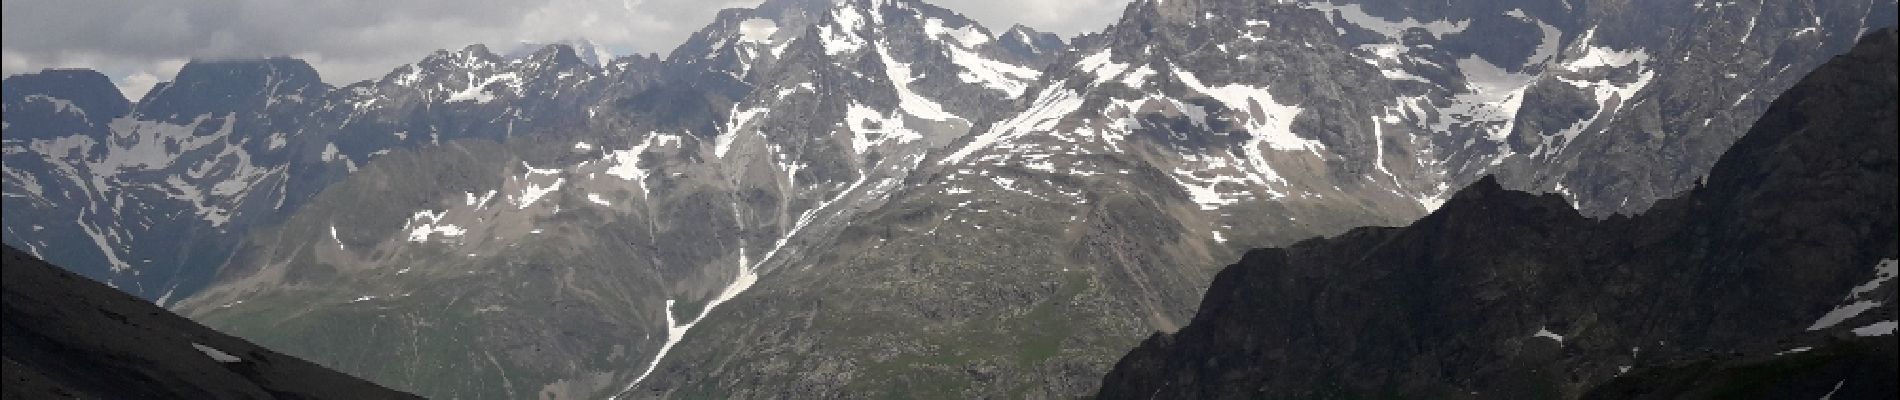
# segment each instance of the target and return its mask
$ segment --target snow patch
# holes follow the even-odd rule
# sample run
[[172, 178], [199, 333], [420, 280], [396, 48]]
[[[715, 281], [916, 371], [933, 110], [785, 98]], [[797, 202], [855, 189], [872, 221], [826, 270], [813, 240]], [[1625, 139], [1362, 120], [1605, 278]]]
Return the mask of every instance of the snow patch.
[[494, 95], [488, 91], [488, 87], [493, 84], [505, 82], [518, 92], [523, 84], [520, 79], [514, 72], [507, 72], [488, 77], [476, 84], [474, 72], [469, 72], [469, 78], [470, 86], [460, 91], [452, 93], [444, 100], [449, 103], [471, 101], [475, 103], [487, 103], [495, 99]]
[[1556, 341], [1561, 346], [1565, 340], [1564, 336], [1555, 333], [1544, 327], [1540, 327], [1539, 331], [1532, 335], [1534, 337], [1538, 337], [1547, 338]]
[[1855, 335], [1865, 337], [1894, 335], [1897, 327], [1897, 321], [1893, 320], [1886, 320], [1857, 328], [1852, 331]]
[[1843, 303], [1822, 316], [1806, 330], [1815, 331], [1830, 328], [1857, 316], [1866, 311], [1882, 306], [1882, 302], [1874, 299], [1870, 294], [1900, 275], [1900, 260], [1886, 259], [1877, 263], [1874, 269], [1874, 277], [1862, 284], [1851, 288], [1849, 292], [1843, 299]]
[[459, 226], [442, 222], [443, 218], [447, 216], [447, 211], [432, 211], [425, 210], [414, 213], [407, 221], [404, 229], [409, 231], [407, 242], [427, 242], [434, 235], [439, 234], [446, 238], [460, 237], [466, 234], [467, 230]]
[[1083, 102], [1080, 94], [1057, 85], [1049, 85], [1040, 92], [1033, 103], [1023, 111], [993, 125], [986, 131], [978, 135], [967, 145], [944, 158], [941, 162], [945, 165], [957, 164], [977, 152], [1006, 141], [1011, 138], [1032, 132], [1051, 132], [1062, 118], [1078, 110]]
[[1804, 353], [1812, 349], [1812, 347], [1798, 347], [1775, 353], [1775, 356], [1782, 356], [1792, 354]]
[[241, 359], [218, 349], [199, 343], [194, 342], [190, 345], [213, 360], [222, 363], [230, 363], [241, 362]]
[[973, 49], [993, 39], [989, 35], [981, 31], [972, 23], [961, 27], [953, 28], [947, 27], [941, 19], [931, 18], [925, 20], [924, 32], [931, 37], [950, 36], [958, 46], [965, 49]]
[[940, 104], [911, 90], [909, 85], [914, 79], [909, 64], [899, 62], [889, 56], [889, 50], [880, 44], [876, 52], [884, 63], [890, 81], [896, 90], [899, 100], [899, 108], [911, 115], [919, 118], [936, 121], [963, 120], [963, 118], [945, 111]]
[[[645, 179], [651, 175], [651, 171], [638, 165], [640, 155], [644, 154], [653, 146], [672, 146], [680, 143], [680, 136], [651, 132], [646, 139], [641, 141], [631, 149], [607, 152], [603, 157], [603, 161], [610, 164], [604, 173], [626, 180], [634, 181], [640, 189], [639, 193], [644, 198], [646, 194], [646, 188]], [[721, 134], [722, 139], [732, 134]]]

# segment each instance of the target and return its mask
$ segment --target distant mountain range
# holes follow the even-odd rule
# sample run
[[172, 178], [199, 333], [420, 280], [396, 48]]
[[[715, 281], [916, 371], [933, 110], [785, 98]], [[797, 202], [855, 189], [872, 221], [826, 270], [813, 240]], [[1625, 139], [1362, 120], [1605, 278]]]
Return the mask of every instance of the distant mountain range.
[[1289, 3], [1137, 0], [1105, 31], [1066, 39], [1019, 25], [997, 32], [955, 12], [915, 0], [771, 0], [752, 8], [727, 9], [665, 57], [604, 55], [598, 46], [561, 44], [497, 54], [481, 45], [434, 53], [373, 80], [332, 87], [298, 59], [195, 61], [133, 104], [96, 71], [60, 70], [8, 77], [4, 85], [4, 242], [246, 339], [399, 389], [433, 397], [488, 398], [638, 396], [764, 397], [894, 393], [947, 397], [1068, 397], [1093, 393], [1118, 356], [1150, 332], [1187, 326], [1217, 269], [1250, 248], [1414, 221], [1485, 175], [1507, 188], [1558, 194], [1589, 216], [1632, 213], [1693, 186], [1782, 90], [1868, 32], [1895, 24], [1895, 3], [1870, 0], [1741, 4], [1675, 0], [1652, 4], [1575, 0], [1438, 3], [1386, 0]]

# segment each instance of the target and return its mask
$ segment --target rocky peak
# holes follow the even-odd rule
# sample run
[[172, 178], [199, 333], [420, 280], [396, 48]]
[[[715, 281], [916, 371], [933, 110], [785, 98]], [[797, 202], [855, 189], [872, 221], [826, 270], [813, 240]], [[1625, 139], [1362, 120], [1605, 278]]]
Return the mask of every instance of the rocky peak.
[[596, 67], [604, 67], [610, 64], [615, 56], [605, 47], [583, 38], [542, 43], [525, 41], [518, 44], [512, 49], [504, 53], [504, 57], [510, 59], [524, 59], [536, 56], [539, 53], [549, 50], [548, 47], [557, 45], [568, 47], [577, 59], [589, 65]]
[[1014, 58], [1032, 65], [1047, 65], [1069, 48], [1061, 36], [1051, 33], [1042, 32], [1020, 24], [1014, 24], [997, 38], [998, 46]]
[[[0, 86], [0, 99], [6, 111], [3, 117], [8, 127], [5, 131], [5, 139], [51, 138], [74, 133], [103, 133], [104, 124], [129, 112], [131, 106], [114, 84], [104, 75], [90, 69], [48, 69], [40, 72], [7, 77]], [[39, 107], [46, 111], [33, 111]]]
[[741, 79], [749, 71], [761, 64], [768, 64], [784, 51], [784, 47], [820, 18], [833, 3], [826, 1], [804, 0], [777, 0], [764, 3], [755, 8], [732, 8], [719, 11], [712, 22], [689, 37], [687, 41], [674, 49], [666, 58], [672, 62], [720, 71]]
[[487, 67], [505, 61], [504, 58], [491, 52], [485, 44], [476, 43], [468, 45], [459, 50], [437, 50], [413, 65], [419, 70], [424, 71], [455, 70], [467, 70]]
[[181, 68], [174, 80], [154, 87], [138, 104], [135, 110], [138, 119], [184, 124], [204, 115], [222, 116], [230, 113], [257, 114], [280, 102], [301, 104], [319, 100], [331, 88], [321, 80], [316, 70], [302, 60], [285, 57], [274, 57], [265, 59], [193, 60]]
[[560, 68], [585, 65], [589, 66], [594, 65], [589, 61], [582, 58], [576, 48], [566, 43], [552, 43], [544, 46], [528, 56], [517, 58], [525, 62], [538, 64], [549, 67]]

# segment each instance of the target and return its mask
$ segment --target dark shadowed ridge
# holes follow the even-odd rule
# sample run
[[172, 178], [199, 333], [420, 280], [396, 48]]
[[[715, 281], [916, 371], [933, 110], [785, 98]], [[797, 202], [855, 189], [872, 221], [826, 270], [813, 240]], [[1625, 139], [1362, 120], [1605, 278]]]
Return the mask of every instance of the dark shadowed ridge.
[[138, 399], [402, 399], [415, 397], [253, 345], [245, 340], [222, 334], [117, 290], [46, 263], [8, 245], [4, 249], [3, 316], [0, 321], [0, 342], [4, 345], [4, 397], [8, 399], [71, 398]]
[[[1217, 276], [1192, 323], [1175, 334], [1156, 334], [1122, 359], [1104, 381], [1099, 398], [1823, 398], [1895, 398], [1894, 259], [1900, 257], [1896, 233], [1896, 96], [1896, 35], [1891, 28], [1866, 35], [1854, 49], [1819, 68], [1781, 96], [1749, 132], [1720, 159], [1703, 185], [1637, 216], [1584, 218], [1559, 197], [1505, 190], [1489, 177], [1464, 189], [1437, 211], [1405, 228], [1360, 228], [1334, 238], [1308, 240], [1286, 248], [1255, 249]], [[1840, 320], [1845, 304], [1863, 300], [1884, 304]]]

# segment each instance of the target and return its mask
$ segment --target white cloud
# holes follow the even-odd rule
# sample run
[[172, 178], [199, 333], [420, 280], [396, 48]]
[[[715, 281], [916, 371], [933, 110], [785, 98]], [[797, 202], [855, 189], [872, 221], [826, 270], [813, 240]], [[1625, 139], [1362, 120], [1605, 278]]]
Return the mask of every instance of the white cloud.
[[943, 0], [932, 2], [946, 8], [970, 16], [991, 29], [1000, 31], [1018, 23], [1038, 30], [1059, 34], [1066, 38], [1089, 32], [1098, 32], [1119, 18], [1130, 0]]
[[123, 77], [117, 80], [117, 84], [121, 92], [129, 99], [136, 101], [141, 98], [154, 86], [161, 81], [159, 77], [151, 73], [141, 71]]
[[[129, 79], [149, 75], [168, 81], [178, 67], [169, 61], [198, 57], [262, 57], [288, 55], [306, 59], [333, 85], [375, 78], [403, 64], [415, 61], [438, 49], [458, 49], [470, 43], [486, 43], [499, 52], [521, 41], [546, 42], [584, 37], [620, 53], [666, 53], [695, 31], [711, 21], [717, 9], [756, 5], [758, 0], [548, 0], [536, 2], [509, 0], [340, 0], [311, 2], [302, 0], [152, 0], [128, 3], [118, 0], [65, 0], [57, 1], [5, 1], [0, 7], [5, 74], [27, 73], [50, 67], [88, 67], [116, 77], [127, 91], [144, 86]], [[968, 15], [999, 31], [1015, 23], [1067, 35], [1100, 29], [1117, 17], [1128, 0], [925, 0]]]

